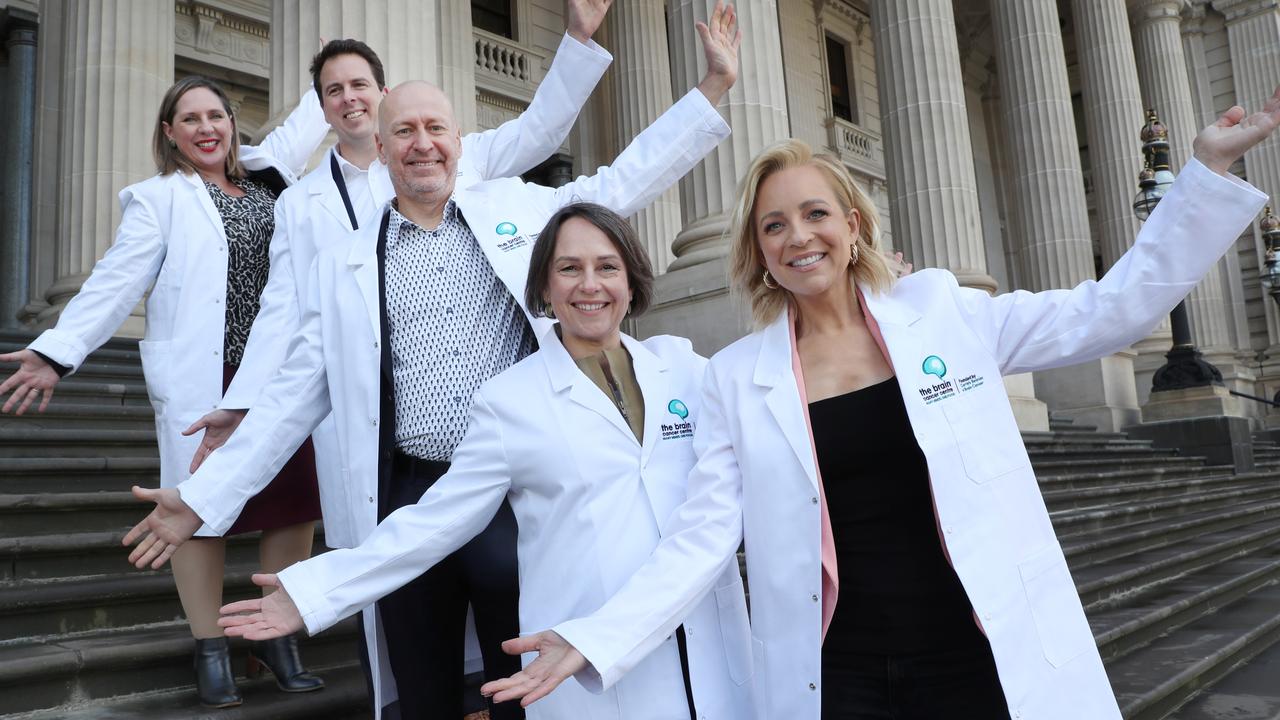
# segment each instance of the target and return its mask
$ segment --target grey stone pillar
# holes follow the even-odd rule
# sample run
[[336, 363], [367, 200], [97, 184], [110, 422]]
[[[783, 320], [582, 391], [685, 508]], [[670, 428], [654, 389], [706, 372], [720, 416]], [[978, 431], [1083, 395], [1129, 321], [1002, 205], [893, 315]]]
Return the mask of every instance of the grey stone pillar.
[[[672, 245], [676, 259], [670, 269], [678, 269], [721, 258], [725, 251], [723, 238], [735, 197], [737, 184], [756, 155], [766, 147], [789, 136], [789, 127], [776, 0], [755, 0], [737, 5], [740, 25], [746, 35], [740, 58], [739, 80], [718, 106], [733, 132], [679, 183], [684, 228]], [[669, 5], [669, 25], [671, 29], [672, 71], [675, 88], [693, 88], [706, 70], [703, 52], [694, 21], [708, 21], [715, 0], [672, 0]]]
[[32, 217], [33, 162], [36, 83], [36, 24], [32, 18], [10, 9], [5, 24], [5, 40], [8, 56], [5, 126], [4, 172], [3, 191], [0, 197], [0, 278], [5, 283], [0, 290], [0, 328], [14, 328], [19, 326], [18, 316], [29, 297], [30, 252]]
[[[1057, 8], [1055, 0], [1027, 0], [1023, 2], [998, 2], [991, 4], [1005, 128], [1008, 135], [1014, 238], [1020, 244], [1021, 278], [1031, 290], [1070, 287], [1095, 276], [1091, 240], [1077, 138]], [[1035, 394], [1059, 415], [1093, 424], [1105, 430], [1115, 430], [1139, 420], [1131, 354], [1119, 354], [1096, 361], [1035, 374]]]
[[[56, 273], [58, 279], [45, 291], [50, 307], [41, 313], [40, 324], [47, 325], [77, 291], [90, 270], [110, 246], [121, 215], [116, 195], [124, 187], [156, 174], [151, 145], [155, 113], [173, 78], [174, 38], [174, 0], [70, 0], [63, 5], [63, 46], [69, 55], [64, 59], [60, 121], [61, 147]], [[142, 326], [136, 318], [121, 332], [138, 334]]]
[[[673, 102], [665, 16], [662, 0], [627, 0], [613, 5], [606, 18], [607, 31], [615, 62], [611, 73], [613, 77], [611, 101], [619, 144], [625, 145], [664, 112]], [[670, 246], [681, 227], [678, 188], [670, 188], [648, 207], [631, 218], [640, 240], [647, 249], [656, 273], [664, 272], [674, 257]]]
[[474, 46], [469, 3], [453, 0], [276, 0], [271, 3], [271, 38], [270, 127], [282, 120], [296, 104], [302, 91], [310, 84], [308, 70], [312, 57], [320, 48], [320, 39], [355, 38], [365, 41], [382, 59], [389, 87], [407, 80], [426, 80], [437, 84], [451, 97], [464, 133], [475, 128]]
[[876, 66], [885, 143], [890, 215], [893, 219], [895, 236], [917, 267], [940, 267], [949, 269], [966, 285], [994, 291], [997, 284], [987, 273], [971, 139], [951, 0], [905, 0], [889, 3], [873, 3], [871, 16], [877, 57]]

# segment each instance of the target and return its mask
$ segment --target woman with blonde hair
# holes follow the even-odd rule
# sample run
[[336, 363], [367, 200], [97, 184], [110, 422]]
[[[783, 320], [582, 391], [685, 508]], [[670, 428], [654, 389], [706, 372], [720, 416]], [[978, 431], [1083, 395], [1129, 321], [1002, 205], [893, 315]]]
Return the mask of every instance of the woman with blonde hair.
[[[17, 361], [21, 367], [0, 386], [0, 394], [13, 390], [2, 410], [22, 413], [37, 399], [43, 412], [60, 377], [75, 371], [92, 351], [109, 339], [147, 291], [145, 335], [139, 346], [147, 389], [155, 412], [162, 486], [173, 487], [190, 476], [189, 464], [199, 442], [183, 431], [217, 404], [238, 367], [267, 276], [276, 197], [296, 178], [329, 129], [313, 92], [306, 92], [297, 110], [258, 146], [241, 146], [234, 110], [224, 91], [210, 78], [189, 76], [176, 82], [163, 97], [153, 131], [153, 153], [158, 175], [125, 188], [119, 195], [122, 214], [113, 244], [60, 315], [56, 326], [42, 334], [26, 349], [0, 357], [0, 361]], [[225, 541], [203, 528], [200, 541], [188, 544], [173, 557], [174, 575], [183, 609], [195, 638], [195, 672], [198, 700], [208, 707], [228, 707], [242, 703], [231, 672], [227, 642], [217, 624], [224, 574]], [[278, 570], [310, 556], [314, 527], [320, 513], [313, 454], [309, 442], [296, 453], [268, 489], [248, 504], [228, 535], [261, 530], [260, 563]], [[299, 692], [320, 689], [324, 682], [303, 670], [292, 637], [253, 646], [250, 664], [268, 667], [282, 691]]]
[[1068, 290], [992, 295], [962, 286], [945, 270], [922, 270], [895, 282], [876, 248], [876, 210], [839, 162], [793, 139], [757, 156], [743, 182], [733, 222], [731, 272], [735, 289], [750, 300], [757, 330], [712, 357], [705, 379], [687, 500], [663, 526], [663, 542], [623, 589], [596, 613], [505, 644], [509, 652], [540, 652], [518, 675], [484, 686], [499, 699], [535, 701], [572, 673], [584, 684], [607, 688], [672, 631], [689, 607], [713, 585], [715, 569], [745, 541], [753, 636], [756, 713], [760, 718], [1120, 718], [1120, 714], [1010, 408], [1001, 376], [1082, 362], [1121, 350], [1142, 337], [1210, 270], [1267, 201], [1265, 195], [1226, 173], [1228, 166], [1280, 124], [1280, 88], [1263, 111], [1249, 117], [1234, 107], [1197, 137], [1192, 159], [1124, 257], [1102, 278]]

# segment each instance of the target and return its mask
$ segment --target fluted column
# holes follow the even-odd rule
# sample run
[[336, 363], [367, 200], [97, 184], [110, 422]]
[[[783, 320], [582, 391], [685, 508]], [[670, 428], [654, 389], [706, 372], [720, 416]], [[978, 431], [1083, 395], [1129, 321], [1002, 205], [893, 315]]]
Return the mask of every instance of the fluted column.
[[919, 267], [940, 267], [952, 270], [963, 284], [994, 291], [997, 284], [987, 273], [970, 131], [951, 0], [905, 0], [889, 3], [871, 3], [881, 118], [885, 139], [890, 216], [894, 219], [896, 238], [908, 248], [909, 258]]
[[6, 278], [5, 287], [0, 288], [0, 328], [13, 328], [19, 325], [18, 316], [29, 297], [30, 252], [32, 219], [33, 163], [36, 80], [36, 46], [37, 28], [34, 17], [20, 17], [15, 14], [9, 17], [5, 40], [8, 53], [8, 73], [5, 127], [0, 132], [4, 134], [6, 147], [0, 150], [4, 160], [5, 176], [0, 182], [3, 190], [0, 200], [0, 278]]
[[1015, 235], [1022, 247], [1022, 278], [1032, 290], [1069, 287], [1094, 276], [1092, 249], [1074, 119], [1056, 3], [1052, 0], [1026, 0], [1022, 2], [993, 2], [992, 11], [1005, 122], [1009, 136]]
[[[790, 135], [776, 0], [755, 0], [737, 5], [739, 23], [745, 34], [738, 81], [718, 106], [733, 132], [681, 181], [680, 189], [683, 229], [672, 245], [677, 259], [670, 265], [673, 270], [721, 258], [725, 251], [724, 234], [736, 195], [737, 184], [754, 157], [766, 147]], [[672, 51], [671, 71], [677, 88], [695, 87], [706, 68], [703, 52], [694, 21], [708, 21], [714, 0], [672, 0], [669, 5]]]
[[276, 0], [271, 3], [271, 46], [270, 115], [278, 122], [296, 105], [302, 91], [312, 82], [308, 71], [312, 57], [320, 48], [320, 39], [355, 38], [366, 42], [382, 59], [389, 87], [407, 80], [426, 80], [437, 84], [450, 96], [464, 133], [475, 128], [474, 48], [469, 3], [452, 0]]
[[[1129, 5], [1133, 23], [1134, 41], [1145, 104], [1156, 111], [1168, 129], [1171, 154], [1171, 165], [1176, 173], [1191, 156], [1192, 144], [1201, 124], [1195, 110], [1181, 30], [1181, 12], [1185, 5], [1184, 0], [1130, 0]], [[1210, 272], [1186, 298], [1186, 306], [1195, 341], [1202, 351], [1220, 353], [1229, 350], [1230, 340], [1227, 328], [1228, 317], [1220, 272]]]
[[[662, 0], [628, 0], [613, 5], [605, 19], [610, 45], [615, 58], [611, 99], [620, 144], [628, 142], [661, 115], [673, 102], [665, 16]], [[674, 257], [670, 246], [681, 227], [679, 191], [673, 187], [664, 192], [654, 203], [630, 218], [640, 239], [646, 249], [657, 273], [664, 272]]]
[[173, 79], [174, 35], [174, 0], [71, 0], [63, 5], [63, 45], [69, 53], [63, 64], [60, 123], [61, 143], [59, 175], [56, 281], [45, 293], [51, 307], [40, 314], [42, 325], [52, 321], [110, 245], [121, 215], [116, 195], [124, 187], [156, 174], [150, 144], [158, 106]]

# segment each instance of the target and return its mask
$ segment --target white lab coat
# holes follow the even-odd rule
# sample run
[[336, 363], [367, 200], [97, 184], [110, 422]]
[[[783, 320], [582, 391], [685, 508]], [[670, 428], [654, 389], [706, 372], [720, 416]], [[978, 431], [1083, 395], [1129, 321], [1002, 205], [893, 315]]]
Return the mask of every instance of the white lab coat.
[[[1036, 294], [1020, 291], [997, 296], [959, 286], [950, 272], [929, 269], [901, 279], [887, 295], [865, 291], [866, 309], [876, 320], [899, 381], [912, 427], [928, 464], [939, 523], [949, 556], [989, 639], [1012, 717], [1029, 720], [1119, 719], [1119, 712], [1009, 405], [1001, 376], [1077, 363], [1119, 351], [1144, 336], [1197, 283], [1262, 208], [1266, 197], [1237, 179], [1221, 177], [1192, 160], [1143, 229], [1134, 246], [1100, 281]], [[820, 509], [814, 459], [792, 366], [787, 315], [719, 352], [710, 362], [696, 444], [699, 460], [689, 482], [690, 501], [675, 512], [653, 560], [600, 613], [556, 628], [594, 664], [583, 676], [608, 687], [674, 627], [673, 617], [711, 585], [719, 564], [745, 539], [756, 661], [756, 704], [759, 718], [819, 718], [821, 690]], [[923, 373], [924, 361], [934, 355], [947, 366], [943, 378]], [[842, 598], [859, 590], [844, 585]], [[951, 393], [934, 387], [951, 382]]]
[[[111, 337], [148, 289], [145, 335], [139, 346], [147, 389], [154, 409], [161, 463], [161, 486], [172, 487], [185, 480], [200, 437], [183, 437], [180, 431], [217, 406], [222, 396], [223, 360], [227, 282], [227, 243], [223, 223], [199, 175], [179, 171], [127, 186], [119, 195], [123, 214], [113, 243], [59, 317], [57, 325], [38, 336], [30, 348], [75, 371], [87, 355]], [[305, 93], [296, 110], [258, 146], [241, 146], [239, 159], [247, 170], [273, 169], [292, 184], [329, 129], [314, 93]]]
[[[219, 406], [225, 408], [248, 408], [284, 361], [290, 342], [300, 327], [300, 307], [305, 298], [310, 267], [319, 250], [329, 248], [349, 249], [354, 234], [326, 155], [325, 161], [280, 197], [276, 205], [276, 228], [271, 245], [271, 273], [238, 373]], [[565, 34], [550, 69], [525, 113], [494, 130], [464, 135], [456, 185], [459, 190], [485, 180], [520, 175], [555, 151], [571, 130], [579, 110], [610, 63], [612, 57], [594, 42], [584, 45]], [[326, 545], [330, 547], [355, 547], [376, 523], [376, 503], [352, 502], [341, 475], [342, 463], [333, 419], [327, 417], [313, 434]], [[375, 159], [369, 170], [374, 211], [357, 221], [361, 229], [378, 225], [384, 205], [395, 196], [386, 166]]]
[[[641, 445], [610, 399], [581, 371], [553, 332], [547, 332], [537, 353], [485, 383], [476, 394], [466, 437], [456, 449], [450, 470], [416, 504], [393, 512], [359, 548], [331, 552], [286, 569], [279, 577], [305, 619], [308, 632], [316, 633], [406, 583], [466, 543], [486, 527], [505, 498], [509, 498], [519, 527], [520, 628], [533, 631], [596, 610], [644, 563], [660, 539], [660, 528], [672, 510], [685, 500], [685, 481], [693, 464], [692, 429], [699, 421], [697, 399], [705, 362], [685, 339], [662, 336], [639, 342], [623, 335], [644, 400], [645, 424]], [[736, 720], [749, 716], [750, 634], [741, 578], [734, 557], [721, 564], [714, 590], [685, 619], [691, 683], [700, 717]], [[624, 679], [602, 694], [590, 693], [577, 683], [566, 683], [529, 709], [529, 718], [668, 720], [688, 715], [676, 640], [670, 636]]]
[[[226, 530], [248, 499], [261, 490], [313, 429], [332, 410], [336, 424], [343, 482], [349, 505], [367, 504], [369, 512], [352, 516], [354, 536], [365, 538], [376, 526], [381, 375], [379, 277], [376, 251], [379, 222], [362, 226], [348, 252], [335, 248], [321, 251], [312, 266], [301, 329], [291, 344], [288, 359], [257, 399], [237, 431], [179, 490], [184, 501], [213, 529]], [[625, 216], [640, 210], [685, 174], [730, 132], [726, 122], [696, 89], [672, 106], [625, 149], [611, 166], [555, 189], [528, 184], [514, 178], [478, 183], [455, 193], [454, 198], [496, 274], [523, 309], [526, 275], [533, 242], [548, 218], [560, 207], [579, 200], [600, 203]], [[527, 316], [536, 334], [541, 337], [552, 321]], [[381, 662], [372, 669], [375, 692], [380, 693]], [[371, 646], [369, 656], [377, 659], [380, 653]]]

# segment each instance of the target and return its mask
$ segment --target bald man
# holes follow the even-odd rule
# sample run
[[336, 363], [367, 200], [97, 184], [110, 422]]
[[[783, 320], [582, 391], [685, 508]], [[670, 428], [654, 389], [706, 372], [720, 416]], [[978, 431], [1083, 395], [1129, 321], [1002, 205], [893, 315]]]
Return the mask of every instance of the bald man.
[[[555, 189], [507, 178], [456, 187], [456, 168], [464, 150], [451, 106], [439, 89], [424, 82], [405, 83], [388, 93], [379, 111], [378, 156], [386, 165], [396, 194], [375, 223], [362, 226], [349, 252], [321, 251], [312, 268], [300, 331], [281, 370], [264, 389], [238, 431], [179, 489], [143, 492], [158, 505], [135, 533], [143, 537], [133, 557], [138, 563], [161, 562], [203, 522], [218, 530], [229, 526], [246, 500], [263, 487], [286, 456], [332, 408], [335, 419], [349, 488], [378, 488], [361, 501], [380, 504], [380, 514], [415, 501], [447, 468], [454, 447], [465, 432], [472, 394], [480, 384], [528, 354], [553, 321], [531, 315], [522, 304], [530, 250], [546, 219], [564, 205], [578, 200], [600, 203], [627, 217], [648, 205], [728, 135], [729, 129], [714, 107], [736, 80], [738, 43], [731, 7], [717, 9], [708, 25], [700, 25], [708, 72], [699, 84], [631, 142], [611, 166]], [[384, 625], [423, 623], [437, 639], [422, 648], [396, 633], [386, 632], [387, 649], [400, 692], [402, 717], [457, 719], [461, 694], [452, 687], [461, 671], [461, 633], [467, 599], [474, 605], [487, 676], [499, 677], [520, 660], [501, 655], [500, 641], [518, 632], [513, 515], [504, 505], [488, 530], [446, 561], [378, 604]], [[519, 707], [492, 707], [492, 718], [522, 717]], [[329, 619], [303, 609], [317, 628]], [[275, 586], [276, 576], [255, 576], [260, 585]]]

